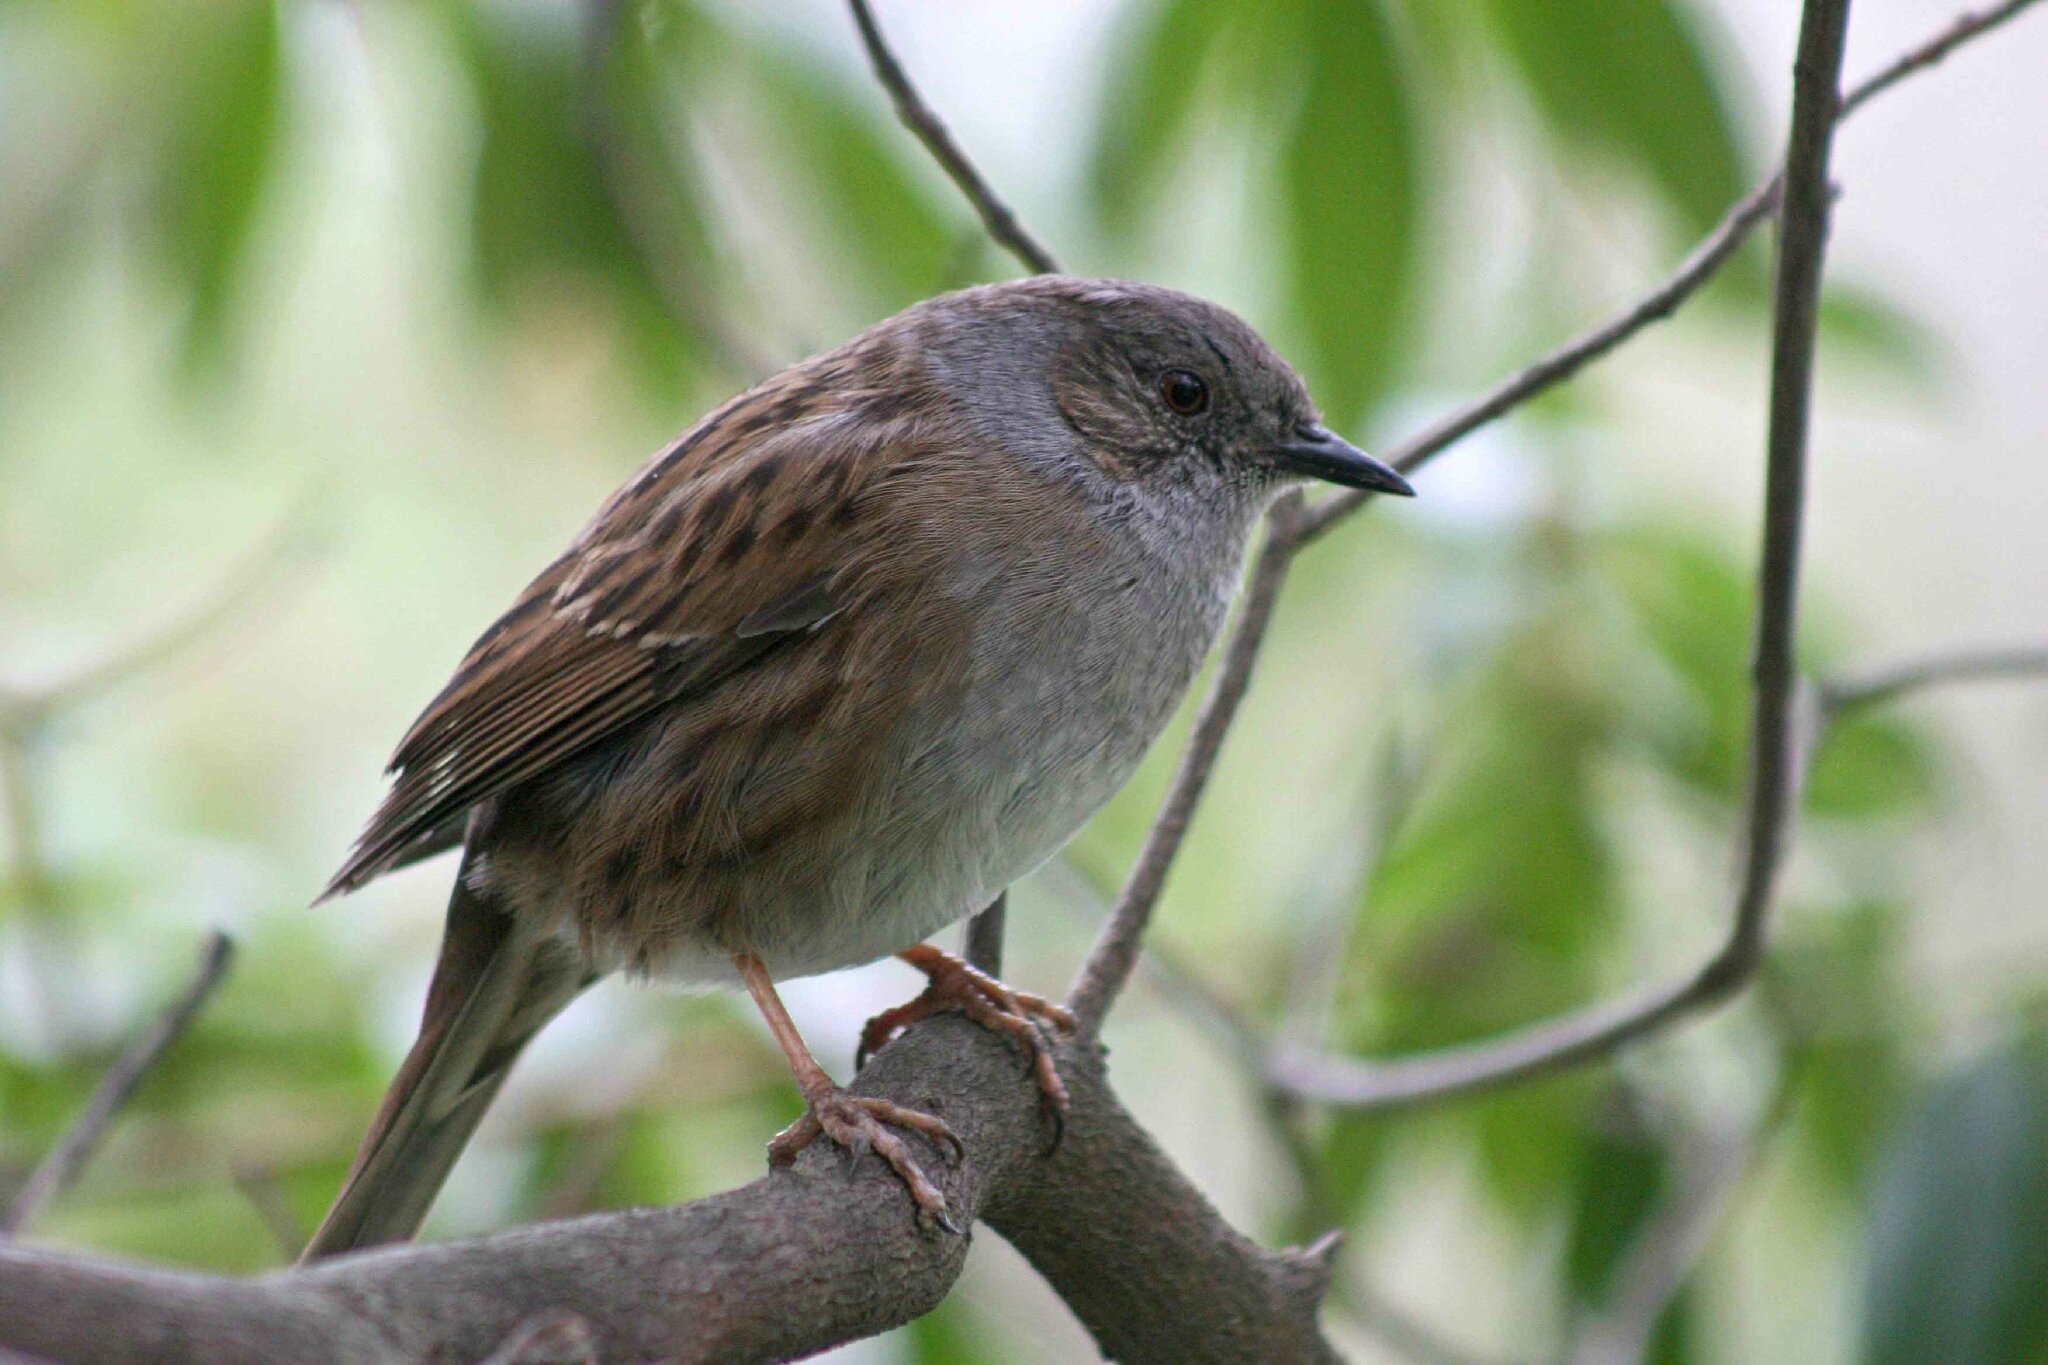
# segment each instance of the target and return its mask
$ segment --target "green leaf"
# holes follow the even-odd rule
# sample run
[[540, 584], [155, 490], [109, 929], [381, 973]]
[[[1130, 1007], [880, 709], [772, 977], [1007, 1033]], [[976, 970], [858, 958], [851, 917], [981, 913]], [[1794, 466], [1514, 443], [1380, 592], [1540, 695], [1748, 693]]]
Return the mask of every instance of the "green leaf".
[[666, 108], [659, 97], [663, 63], [711, 30], [686, 23], [687, 6], [664, 5], [659, 51], [647, 23], [618, 22], [595, 54], [575, 13], [490, 6], [459, 9], [461, 48], [478, 97], [482, 128], [471, 212], [472, 257], [481, 293], [494, 307], [575, 290], [607, 307], [650, 384], [672, 387], [693, 350], [689, 326], [662, 285], [662, 271], [675, 272], [686, 288], [708, 288], [714, 267], [689, 163], [665, 130]]
[[1897, 1127], [1908, 1080], [1903, 1020], [1907, 1017], [1901, 912], [1896, 905], [1872, 901], [1818, 913], [1786, 915], [1801, 926], [1800, 933], [1777, 946], [1767, 967], [1768, 987], [1789, 1021], [1783, 1035], [1787, 1078], [1792, 1098], [1791, 1129], [1828, 1189], [1839, 1196], [1861, 1202], [1872, 1165]]
[[1629, 609], [1642, 636], [1682, 689], [1678, 713], [1649, 717], [1650, 741], [1666, 768], [1707, 794], [1728, 802], [1741, 794], [1746, 763], [1745, 728], [1749, 702], [1748, 666], [1754, 595], [1752, 580], [1732, 555], [1704, 539], [1663, 530], [1633, 529], [1608, 536], [1599, 563]]
[[1820, 334], [1822, 346], [1842, 350], [1923, 388], [1931, 388], [1940, 381], [1946, 358], [1940, 338], [1931, 325], [1876, 293], [1831, 279], [1823, 290], [1820, 307]]
[[1591, 950], [1616, 923], [1617, 873], [1599, 805], [1597, 767], [1614, 738], [1615, 704], [1583, 661], [1584, 635], [1563, 617], [1551, 617], [1512, 637], [1469, 684], [1450, 695], [1441, 745], [1412, 812], [1372, 873], [1355, 959], [1362, 979], [1372, 979], [1383, 1021], [1374, 1045], [1401, 1049], [1440, 1046], [1506, 1028], [1576, 1002], [1593, 983]]
[[183, 329], [184, 358], [189, 367], [209, 368], [219, 363], [232, 290], [267, 185], [273, 175], [280, 110], [280, 54], [277, 15], [271, 0], [223, 0], [213, 4], [171, 7], [177, 27], [148, 46], [149, 81], [161, 97], [147, 228], [150, 244], [191, 300]]
[[766, 124], [782, 149], [799, 186], [828, 215], [831, 241], [845, 246], [883, 311], [892, 311], [931, 294], [939, 285], [960, 239], [951, 219], [911, 170], [906, 158], [914, 142], [898, 128], [880, 123], [847, 88], [816, 69], [763, 51], [757, 55], [752, 73], [761, 86]]
[[1405, 339], [1418, 251], [1419, 157], [1408, 83], [1387, 17], [1379, 4], [1339, 0], [1309, 0], [1306, 15], [1302, 103], [1282, 151], [1282, 173], [1289, 229], [1288, 282], [1291, 302], [1304, 334], [1310, 387], [1338, 427], [1356, 426], [1393, 375]]
[[982, 1365], [989, 1357], [980, 1345], [987, 1331], [977, 1323], [975, 1311], [956, 1294], [943, 1301], [938, 1307], [906, 1326], [899, 1335], [907, 1349], [906, 1358], [915, 1365]]
[[1568, 139], [1621, 161], [1639, 171], [1679, 213], [1686, 230], [1699, 232], [1718, 219], [1748, 183], [1730, 115], [1697, 34], [1674, 0], [1484, 0], [1494, 31], [1545, 117]]
[[1864, 1360], [1870, 1365], [1934, 1365], [1938, 1362], [1968, 1362], [1972, 1365], [2027, 1365], [2041, 1360], [2048, 1329], [2048, 1160], [2048, 1042], [2030, 1035], [1927, 1088], [1892, 1153], [1872, 1200], [1867, 1240], [1868, 1272], [1863, 1306]]
[[1930, 746], [1916, 730], [1901, 721], [1878, 714], [1853, 714], [1828, 727], [1806, 786], [1805, 806], [1814, 813], [1849, 819], [1869, 819], [1924, 810], [1934, 796], [1935, 760]]
[[1154, 206], [1196, 112], [1205, 98], [1213, 98], [1218, 59], [1241, 26], [1233, 21], [1246, 9], [1227, 0], [1164, 0], [1143, 8], [1137, 22], [1127, 25], [1117, 44], [1087, 169], [1088, 191], [1097, 214], [1112, 231], [1127, 232], [1140, 214]]
[[1667, 1191], [1670, 1174], [1668, 1154], [1627, 1104], [1626, 1090], [1613, 1086], [1605, 1097], [1609, 1102], [1594, 1112], [1589, 1139], [1576, 1176], [1565, 1256], [1565, 1280], [1572, 1297], [1580, 1304], [1597, 1304], [1609, 1294], [1612, 1274]]

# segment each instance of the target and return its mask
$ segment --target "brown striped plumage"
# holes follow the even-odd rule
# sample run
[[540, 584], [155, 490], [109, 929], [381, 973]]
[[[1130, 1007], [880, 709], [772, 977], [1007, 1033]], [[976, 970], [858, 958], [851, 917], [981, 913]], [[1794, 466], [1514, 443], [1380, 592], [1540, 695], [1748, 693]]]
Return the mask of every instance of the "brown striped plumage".
[[[830, 970], [909, 948], [1043, 861], [1122, 783], [1173, 710], [1221, 621], [1251, 525], [1276, 488], [1303, 472], [1398, 492], [1399, 478], [1322, 430], [1295, 374], [1239, 319], [1187, 295], [1119, 282], [1041, 278], [953, 294], [905, 311], [832, 353], [791, 368], [708, 416], [629, 481], [476, 644], [396, 749], [393, 786], [325, 894], [341, 894], [462, 834], [465, 851], [421, 1031], [309, 1256], [410, 1234], [525, 1041], [592, 979], [616, 969], [692, 981], [744, 981], [791, 1057], [808, 1115], [770, 1150], [783, 1157], [819, 1133], [875, 1146], [907, 1181], [921, 1211], [942, 1217], [945, 1204], [890, 1128], [943, 1129], [927, 1117], [847, 1098], [816, 1066], [774, 996], [771, 977]], [[1057, 1010], [965, 972], [928, 947], [912, 955], [942, 998], [1028, 1042]]]

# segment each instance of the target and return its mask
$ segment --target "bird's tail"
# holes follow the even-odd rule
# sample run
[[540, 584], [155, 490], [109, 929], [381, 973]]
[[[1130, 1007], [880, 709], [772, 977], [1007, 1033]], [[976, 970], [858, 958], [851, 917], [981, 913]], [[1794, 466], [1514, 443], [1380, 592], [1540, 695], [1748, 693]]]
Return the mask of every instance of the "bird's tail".
[[420, 1034], [394, 1080], [333, 1205], [302, 1254], [301, 1263], [357, 1248], [405, 1239], [413, 1235], [525, 1043], [593, 980], [578, 953], [555, 937], [543, 935], [466, 887], [458, 874], [439, 962], [429, 991]]

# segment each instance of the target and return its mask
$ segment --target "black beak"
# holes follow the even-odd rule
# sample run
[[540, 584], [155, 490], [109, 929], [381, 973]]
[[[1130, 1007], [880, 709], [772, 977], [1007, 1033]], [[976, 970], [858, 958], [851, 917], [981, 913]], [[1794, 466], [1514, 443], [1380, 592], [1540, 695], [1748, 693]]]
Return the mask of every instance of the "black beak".
[[1296, 428], [1296, 439], [1280, 444], [1272, 453], [1274, 462], [1280, 470], [1363, 490], [1406, 497], [1414, 496], [1414, 489], [1397, 471], [1319, 425], [1306, 424]]

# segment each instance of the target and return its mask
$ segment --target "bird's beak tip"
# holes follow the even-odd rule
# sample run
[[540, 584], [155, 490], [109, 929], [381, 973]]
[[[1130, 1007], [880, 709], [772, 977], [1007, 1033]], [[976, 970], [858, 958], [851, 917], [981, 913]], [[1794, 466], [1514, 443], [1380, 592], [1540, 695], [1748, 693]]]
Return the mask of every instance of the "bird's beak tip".
[[1274, 452], [1275, 465], [1283, 471], [1366, 491], [1404, 497], [1415, 497], [1415, 489], [1397, 470], [1320, 426], [1305, 426], [1297, 430], [1296, 439], [1282, 443]]

